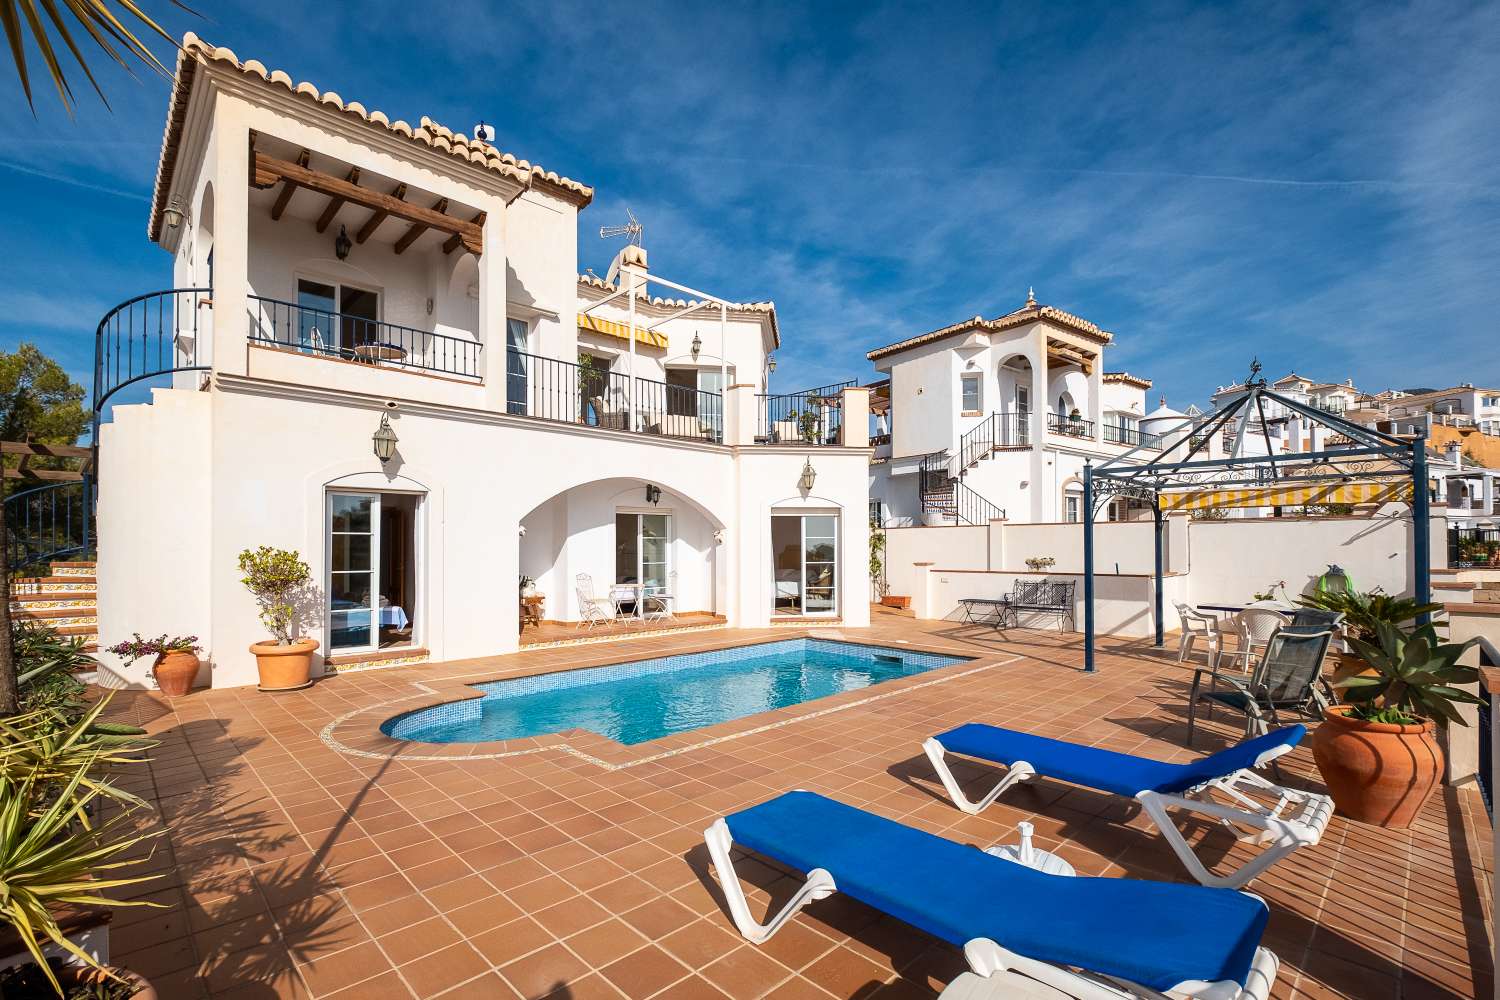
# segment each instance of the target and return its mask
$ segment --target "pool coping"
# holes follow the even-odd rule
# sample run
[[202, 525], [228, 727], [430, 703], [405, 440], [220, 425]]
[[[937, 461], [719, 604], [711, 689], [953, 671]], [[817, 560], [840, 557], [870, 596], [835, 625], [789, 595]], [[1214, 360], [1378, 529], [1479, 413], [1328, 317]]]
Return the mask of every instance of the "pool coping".
[[[943, 648], [943, 642], [907, 643], [831, 634], [829, 629], [808, 630], [791, 635], [775, 634], [748, 640], [743, 636], [723, 636], [721, 641], [648, 656], [637, 655], [580, 665], [539, 664], [535, 669], [510, 670], [497, 677], [494, 670], [410, 682], [414, 692], [367, 705], [334, 718], [319, 732], [320, 740], [328, 747], [346, 755], [382, 760], [459, 762], [504, 759], [553, 751], [562, 752], [609, 772], [631, 768], [926, 688], [1023, 659], [1020, 655], [997, 657], [958, 647]], [[693, 730], [635, 744], [623, 744], [589, 730], [573, 729], [543, 736], [468, 743], [429, 744], [389, 737], [379, 728], [389, 718], [439, 705], [485, 697], [474, 685], [535, 676], [620, 665], [663, 656], [689, 655], [802, 638], [809, 638], [942, 656], [962, 656], [963, 661], [863, 688], [729, 720]]]

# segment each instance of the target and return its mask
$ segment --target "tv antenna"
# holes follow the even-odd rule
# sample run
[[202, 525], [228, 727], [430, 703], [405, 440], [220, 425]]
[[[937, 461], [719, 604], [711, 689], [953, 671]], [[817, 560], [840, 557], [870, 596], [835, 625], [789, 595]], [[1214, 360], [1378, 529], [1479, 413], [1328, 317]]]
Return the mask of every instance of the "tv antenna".
[[627, 206], [626, 213], [629, 221], [626, 225], [608, 226], [601, 226], [599, 232], [600, 239], [606, 239], [625, 235], [628, 244], [641, 245], [643, 233], [643, 226]]

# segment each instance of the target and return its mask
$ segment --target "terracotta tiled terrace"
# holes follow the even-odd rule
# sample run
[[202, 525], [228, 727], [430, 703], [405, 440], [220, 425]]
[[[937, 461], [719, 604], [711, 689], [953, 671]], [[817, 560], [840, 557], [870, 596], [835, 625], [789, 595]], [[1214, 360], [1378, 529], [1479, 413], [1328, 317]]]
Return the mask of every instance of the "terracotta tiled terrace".
[[[795, 787], [812, 789], [967, 843], [1014, 842], [1017, 821], [1033, 821], [1041, 845], [1058, 851], [1084, 873], [1186, 881], [1184, 870], [1128, 802], [1049, 781], [1022, 784], [980, 817], [967, 817], [945, 801], [918, 746], [924, 737], [974, 718], [1132, 752], [1182, 759], [1188, 671], [1139, 643], [1108, 642], [1096, 676], [1083, 675], [1077, 636], [980, 630], [883, 615], [849, 638], [963, 652], [973, 661], [786, 710], [627, 748], [581, 733], [496, 745], [437, 748], [386, 740], [374, 725], [397, 712], [458, 695], [464, 681], [604, 663], [791, 635], [790, 630], [704, 632], [339, 676], [301, 692], [273, 696], [248, 689], [197, 693], [170, 704], [153, 693], [121, 694], [118, 713], [142, 720], [162, 743], [139, 788], [159, 806], [168, 834], [149, 863], [163, 877], [140, 892], [165, 908], [117, 910], [113, 926], [113, 958], [151, 977], [163, 997], [512, 998], [930, 998], [965, 967], [956, 950], [839, 896], [812, 905], [762, 948], [735, 935], [708, 867], [700, 832], [716, 817]], [[1448, 791], [1437, 797], [1411, 831], [1383, 831], [1334, 820], [1319, 847], [1301, 852], [1252, 884], [1273, 909], [1266, 942], [1284, 960], [1275, 996], [1385, 998], [1491, 996], [1489, 823], [1476, 793]], [[759, 906], [793, 887], [789, 874], [750, 859], [740, 866]], [[1198, 849], [1213, 858], [1245, 850], [1222, 827], [1197, 830]], [[1282, 771], [1289, 784], [1316, 781], [1305, 744]], [[1201, 734], [1196, 753], [1215, 749], [1234, 733], [1222, 715]]]

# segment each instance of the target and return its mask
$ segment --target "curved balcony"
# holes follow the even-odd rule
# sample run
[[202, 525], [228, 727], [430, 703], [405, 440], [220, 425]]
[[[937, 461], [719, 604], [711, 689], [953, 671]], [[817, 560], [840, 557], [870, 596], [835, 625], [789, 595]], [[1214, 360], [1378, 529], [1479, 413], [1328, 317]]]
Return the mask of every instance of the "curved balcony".
[[209, 317], [200, 318], [202, 308], [211, 306], [210, 289], [190, 288], [150, 292], [124, 301], [106, 313], [97, 326], [93, 393], [96, 424], [104, 405], [114, 393], [131, 384], [152, 377], [181, 371], [206, 370], [208, 365], [201, 361], [200, 345], [210, 327]]

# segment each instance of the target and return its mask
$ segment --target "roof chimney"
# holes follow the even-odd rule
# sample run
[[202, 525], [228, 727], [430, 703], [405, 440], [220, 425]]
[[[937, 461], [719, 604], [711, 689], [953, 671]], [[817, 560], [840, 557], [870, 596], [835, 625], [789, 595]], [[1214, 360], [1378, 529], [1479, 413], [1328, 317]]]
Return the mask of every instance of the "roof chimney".
[[606, 276], [606, 282], [623, 288], [635, 286], [638, 296], [646, 296], [648, 261], [646, 250], [639, 245], [626, 244], [612, 261]]

